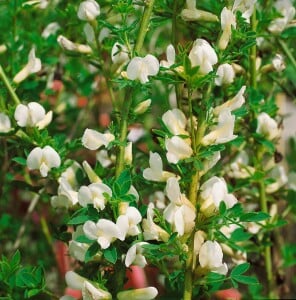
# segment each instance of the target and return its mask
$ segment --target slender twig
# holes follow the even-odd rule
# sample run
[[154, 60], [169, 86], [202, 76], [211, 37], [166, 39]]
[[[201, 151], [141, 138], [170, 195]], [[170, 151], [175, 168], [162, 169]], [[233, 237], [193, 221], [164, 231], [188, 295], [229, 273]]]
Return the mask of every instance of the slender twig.
[[1, 65], [0, 66], [0, 78], [3, 82], [7, 89], [11, 97], [15, 103], [16, 104], [20, 104], [21, 102], [15, 92], [6, 75]]
[[292, 65], [296, 71], [296, 61], [292, 53], [289, 48], [283, 40], [279, 39], [278, 38], [278, 42], [282, 49], [285, 53], [286, 55], [289, 59], [292, 64]]
[[25, 216], [23, 219], [21, 227], [20, 227], [18, 232], [17, 237], [13, 246], [13, 249], [16, 250], [20, 245], [21, 240], [24, 233], [25, 232], [26, 224], [31, 215], [39, 201], [41, 195], [44, 189], [41, 189], [38, 194], [35, 195], [30, 204], [27, 211]]

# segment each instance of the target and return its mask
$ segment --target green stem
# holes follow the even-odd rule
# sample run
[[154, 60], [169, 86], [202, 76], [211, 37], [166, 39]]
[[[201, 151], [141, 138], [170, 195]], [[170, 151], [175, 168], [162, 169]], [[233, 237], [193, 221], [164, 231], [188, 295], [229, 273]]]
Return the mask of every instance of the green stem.
[[279, 39], [278, 41], [280, 46], [281, 46], [282, 49], [285, 53], [291, 62], [295, 70], [296, 70], [296, 61], [292, 53], [289, 48], [284, 41], [283, 41]]
[[[273, 292], [274, 282], [272, 266], [272, 262], [271, 247], [268, 245], [264, 247], [264, 254], [265, 268], [267, 279], [267, 293], [270, 299], [273, 299]], [[268, 213], [267, 197], [266, 196], [265, 184], [263, 180], [260, 180], [258, 184], [259, 184], [260, 206], [263, 213]]]
[[[125, 147], [128, 128], [128, 124], [129, 112], [132, 101], [132, 91], [130, 87], [126, 91], [124, 101], [122, 104], [122, 111], [120, 123], [120, 135], [118, 155], [117, 154], [116, 165], [115, 176], [118, 177], [124, 168], [124, 163]], [[150, 19], [153, 11], [154, 0], [147, 0], [142, 19], [138, 35], [134, 49], [133, 53], [139, 53], [143, 45], [146, 34], [148, 30], [149, 24]]]
[[[256, 67], [257, 49], [256, 44], [251, 48], [250, 53], [250, 85], [255, 89], [257, 86], [257, 72]], [[255, 8], [251, 18], [251, 23], [252, 29], [255, 33], [257, 29], [257, 28], [256, 9]]]
[[8, 91], [11, 97], [15, 103], [16, 104], [20, 104], [21, 102], [16, 94], [5, 73], [1, 65], [0, 66], [0, 80], [1, 78]]
[[[270, 299], [271, 298], [274, 282], [272, 264], [271, 247], [268, 245], [264, 247], [264, 252], [265, 270], [267, 278], [267, 293]], [[251, 49], [250, 58], [250, 84], [255, 90], [257, 87], [257, 79], [256, 81], [257, 74], [256, 65], [257, 49], [255, 44]], [[258, 182], [260, 207], [263, 212], [268, 213], [268, 208], [264, 178]], [[252, 30], [255, 32], [257, 31], [256, 9], [255, 8], [252, 16], [251, 21]], [[263, 152], [262, 154], [260, 147], [257, 151], [257, 164], [261, 164], [259, 163], [262, 162], [262, 158]]]
[[153, 8], [153, 7], [155, 0], [146, 0], [145, 3], [145, 7], [144, 11], [143, 16], [140, 27], [139, 32], [136, 43], [134, 49], [134, 53], [139, 53], [143, 45], [146, 34], [148, 30], [149, 24], [150, 19], [152, 14]]

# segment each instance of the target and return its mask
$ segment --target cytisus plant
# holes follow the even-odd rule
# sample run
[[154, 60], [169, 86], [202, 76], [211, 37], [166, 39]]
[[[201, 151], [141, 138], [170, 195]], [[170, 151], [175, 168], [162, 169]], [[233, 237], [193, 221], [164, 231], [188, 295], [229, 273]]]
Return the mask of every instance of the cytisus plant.
[[[281, 226], [286, 224], [285, 219], [293, 220], [295, 186], [293, 173], [288, 179], [289, 168], [284, 166], [285, 154], [278, 151], [284, 117], [277, 96], [282, 92], [294, 99], [295, 83], [292, 79], [296, 66], [291, 40], [295, 37], [295, 8], [292, 0], [263, 1], [249, 0], [222, 1], [134, 0], [38, 1], [13, 0], [0, 2], [0, 9], [12, 26], [0, 36], [0, 90], [1, 193], [4, 208], [9, 210], [15, 201], [30, 201], [23, 224], [16, 231], [16, 241], [5, 251], [13, 251], [21, 246], [26, 224], [35, 211], [48, 243], [53, 246], [53, 237], [64, 241], [73, 266], [65, 271], [65, 286], [80, 291], [80, 296], [71, 296], [59, 287], [46, 287], [41, 267], [21, 269], [18, 251], [11, 260], [4, 257], [0, 264], [0, 296], [9, 299], [29, 298], [39, 294], [52, 299], [185, 299], [205, 299], [214, 293], [223, 297], [223, 291], [231, 288], [239, 297], [272, 299], [281, 297], [283, 292], [277, 285], [285, 264], [280, 261]], [[0, 225], [6, 230], [3, 217]], [[0, 28], [5, 29], [4, 21]]]

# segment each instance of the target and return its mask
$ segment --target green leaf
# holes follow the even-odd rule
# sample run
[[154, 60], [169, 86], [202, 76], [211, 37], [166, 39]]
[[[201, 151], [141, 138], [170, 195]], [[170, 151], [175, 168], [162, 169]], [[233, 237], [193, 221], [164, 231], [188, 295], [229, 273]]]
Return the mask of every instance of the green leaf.
[[243, 228], [239, 228], [235, 230], [231, 235], [231, 241], [234, 242], [238, 242], [247, 240], [252, 237], [252, 234], [249, 233], [245, 231], [244, 230]]
[[80, 235], [82, 236], [79, 236], [74, 240], [81, 243], [91, 244], [92, 242], [93, 244], [93, 240], [91, 240], [84, 235]]
[[111, 263], [114, 264], [116, 263], [118, 257], [117, 250], [115, 247], [109, 247], [109, 248], [104, 250], [103, 253], [104, 258]]
[[27, 164], [27, 160], [25, 158], [21, 157], [15, 157], [11, 159], [13, 160], [11, 161], [14, 161], [21, 165], [26, 166]]
[[115, 181], [113, 184], [113, 191], [115, 195], [115, 197], [119, 197], [125, 195], [129, 190], [131, 186], [131, 178], [130, 171], [128, 170], [124, 170]]
[[97, 241], [93, 243], [87, 250], [85, 254], [85, 262], [89, 262], [91, 260], [93, 256], [97, 254], [100, 248], [98, 243], [97, 242]]
[[69, 225], [77, 225], [82, 224], [89, 220], [90, 219], [88, 215], [77, 215], [79, 216], [75, 216], [70, 219], [67, 223]]
[[258, 280], [257, 278], [253, 276], [237, 275], [236, 276], [232, 276], [232, 279], [240, 283], [248, 285], [259, 284]]
[[18, 249], [14, 254], [10, 261], [10, 264], [13, 269], [19, 265], [20, 263], [21, 257], [20, 252]]
[[225, 202], [223, 201], [221, 201], [219, 207], [219, 212], [222, 217], [226, 212], [227, 208]]
[[230, 276], [231, 277], [243, 274], [244, 273], [250, 268], [250, 264], [248, 263], [243, 263], [238, 265], [231, 271]]
[[242, 214], [244, 215], [240, 216], [240, 221], [243, 222], [257, 222], [265, 220], [271, 217], [270, 216], [270, 215], [266, 213], [262, 212], [249, 212], [251, 213]]
[[25, 298], [30, 298], [40, 293], [41, 292], [43, 291], [40, 289], [32, 289], [30, 290], [26, 290], [25, 294]]

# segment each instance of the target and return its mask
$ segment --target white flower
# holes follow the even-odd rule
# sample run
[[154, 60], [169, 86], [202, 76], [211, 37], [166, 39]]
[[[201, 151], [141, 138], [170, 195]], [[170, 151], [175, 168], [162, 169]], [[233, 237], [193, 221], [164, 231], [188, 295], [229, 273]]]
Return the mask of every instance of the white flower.
[[82, 207], [86, 207], [88, 204], [92, 204], [95, 208], [99, 210], [103, 210], [105, 208], [106, 200], [104, 193], [105, 194], [106, 194], [110, 197], [112, 197], [112, 190], [106, 185], [102, 183], [92, 183], [91, 185], [85, 186], [80, 187], [80, 188], [78, 192], [78, 199], [79, 203]]
[[221, 274], [226, 275], [228, 269], [226, 264], [222, 262], [223, 258], [223, 254], [221, 246], [215, 241], [207, 241], [200, 246], [199, 257], [199, 262], [202, 268], [206, 268], [210, 271]]
[[234, 126], [235, 122], [235, 116], [232, 115], [230, 110], [231, 109], [227, 108], [221, 111], [218, 116], [218, 123], [217, 125], [213, 127], [212, 131], [210, 133], [203, 137], [202, 142], [203, 145], [218, 144], [225, 143], [230, 141], [236, 138], [236, 135], [233, 135]]
[[17, 84], [23, 81], [24, 80], [31, 74], [39, 72], [41, 69], [41, 60], [35, 56], [35, 48], [33, 47], [29, 53], [28, 60], [28, 62], [22, 70], [17, 73], [13, 79], [13, 82]]
[[138, 115], [141, 114], [145, 113], [150, 106], [151, 104], [151, 99], [147, 99], [147, 100], [141, 102], [135, 107], [134, 112], [134, 113]]
[[233, 82], [235, 77], [235, 73], [233, 68], [230, 64], [226, 63], [221, 65], [220, 65], [217, 70], [217, 74], [216, 72], [217, 77], [215, 79], [215, 84], [218, 86], [227, 85]]
[[142, 268], [144, 268], [147, 263], [147, 262], [143, 254], [144, 248], [143, 250], [142, 245], [149, 244], [146, 242], [139, 242], [130, 247], [126, 255], [125, 259], [125, 263], [126, 267], [129, 267], [131, 265], [136, 265]]
[[178, 136], [174, 136], [171, 138], [166, 138], [165, 141], [165, 145], [167, 152], [166, 156], [168, 161], [168, 162], [172, 163], [177, 164], [179, 160], [180, 160], [191, 157], [192, 153], [193, 155], [193, 151], [192, 149], [185, 140]]
[[186, 118], [184, 114], [181, 110], [175, 108], [171, 110], [169, 110], [163, 114], [162, 119], [163, 122], [169, 131], [174, 135], [189, 135], [188, 131], [185, 130], [185, 129], [187, 122]]
[[157, 58], [152, 55], [148, 54], [144, 58], [140, 57], [134, 57], [130, 62], [127, 67], [127, 78], [131, 80], [138, 80], [143, 84], [148, 82], [149, 80], [148, 76], [156, 76], [159, 70], [159, 63], [157, 59]]
[[[78, 242], [75, 240], [79, 237], [84, 235], [83, 228], [82, 224], [81, 226], [80, 224], [73, 233], [72, 235], [72, 239], [69, 243], [69, 252], [70, 256], [82, 262], [86, 261], [85, 260], [85, 255], [87, 251], [90, 246], [89, 244]], [[100, 258], [101, 256], [101, 254], [99, 253], [95, 255], [95, 258]]]
[[153, 203], [149, 203], [147, 211], [147, 218], [143, 220], [142, 224], [144, 240], [154, 240], [167, 242], [169, 238], [169, 234], [163, 229], [161, 227], [154, 223], [153, 219], [154, 213], [153, 208], [154, 210], [154, 205]]
[[163, 210], [166, 206], [165, 195], [163, 191], [155, 191], [151, 196], [150, 194], [149, 200], [154, 203], [155, 203], [156, 207], [161, 210]]
[[88, 54], [92, 53], [92, 50], [90, 46], [82, 44], [75, 43], [71, 41], [62, 35], [59, 35], [57, 39], [58, 42], [61, 47], [65, 50], [72, 52], [78, 52], [84, 54]]
[[114, 240], [118, 238], [120, 239], [121, 235], [120, 231], [117, 225], [111, 221], [107, 219], [100, 219], [96, 224], [92, 221], [86, 221], [86, 222], [83, 226], [83, 230], [85, 234], [89, 239], [93, 240], [97, 240], [98, 244], [100, 245], [102, 249], [107, 249]]
[[247, 178], [251, 176], [255, 171], [255, 169], [247, 164], [249, 164], [249, 158], [246, 152], [244, 151], [240, 151], [238, 155], [236, 157], [234, 161], [230, 163], [229, 170], [227, 168], [227, 175], [234, 178]]
[[181, 17], [186, 21], [207, 21], [214, 22], [218, 21], [218, 20], [217, 16], [213, 14], [203, 10], [196, 9], [196, 0], [187, 0], [186, 3], [186, 8], [181, 11]]
[[129, 59], [129, 56], [127, 47], [124, 45], [119, 44], [121, 43], [116, 42], [113, 46], [112, 48], [111, 55], [112, 62], [115, 64], [122, 64], [126, 63]]
[[194, 235], [194, 241], [193, 254], [192, 270], [194, 270], [196, 266], [197, 258], [201, 247], [204, 242], [205, 238], [204, 239], [205, 233], [204, 231], [198, 230]]
[[274, 182], [267, 185], [266, 188], [266, 192], [269, 194], [276, 192], [278, 190], [288, 182], [288, 178], [285, 170], [283, 166], [276, 165], [271, 171], [269, 174], [269, 177], [275, 180]]
[[221, 13], [221, 27], [223, 31], [218, 43], [219, 49], [223, 50], [226, 49], [227, 46], [231, 37], [232, 26], [234, 28], [236, 28], [236, 18], [233, 12], [234, 11], [229, 10], [228, 8], [224, 7]]
[[96, 1], [92, 0], [88, 0], [80, 3], [78, 10], [77, 15], [80, 20], [89, 21], [89, 22], [95, 20], [98, 15], [99, 17], [100, 13], [100, 7], [98, 3]]
[[194, 221], [196, 216], [195, 207], [191, 203], [186, 197], [185, 195], [181, 193], [178, 181], [176, 177], [172, 177], [168, 179], [166, 187], [166, 193], [171, 203], [168, 205], [164, 211], [164, 216], [167, 221], [172, 225], [172, 229], [177, 232], [180, 237], [187, 233], [191, 232], [194, 227], [195, 222]]
[[5, 133], [9, 132], [12, 128], [11, 127], [11, 122], [9, 118], [6, 114], [0, 112], [0, 133]]
[[167, 46], [166, 53], [167, 61], [163, 60], [160, 62], [160, 66], [167, 68], [170, 68], [175, 62], [175, 49], [173, 45], [171, 44]]
[[61, 160], [59, 155], [53, 148], [49, 146], [45, 146], [44, 148], [37, 147], [32, 150], [29, 154], [27, 158], [27, 166], [30, 170], [39, 169], [42, 177], [46, 177], [50, 169], [55, 167], [59, 167], [61, 164]]
[[237, 202], [237, 200], [233, 194], [229, 194], [228, 192], [226, 183], [224, 179], [214, 176], [209, 179], [201, 185], [200, 189], [201, 191], [200, 196], [201, 200], [201, 204], [200, 211], [207, 216], [210, 216], [216, 212], [219, 208], [221, 202], [223, 201], [226, 205], [227, 208], [232, 208]]
[[134, 207], [130, 206], [130, 207], [125, 208], [121, 215], [117, 219], [116, 223], [120, 231], [120, 239], [123, 240], [128, 236], [135, 236], [139, 234], [140, 232], [138, 225], [142, 220], [142, 217], [138, 209]]
[[215, 115], [219, 115], [223, 109], [228, 109], [231, 111], [235, 110], [241, 107], [245, 102], [244, 94], [246, 87], [247, 86], [242, 86], [238, 93], [231, 99], [219, 106], [215, 108], [214, 108], [213, 112]]
[[155, 299], [158, 293], [157, 289], [153, 287], [146, 287], [144, 288], [134, 289], [130, 290], [122, 291], [117, 294], [117, 299], [120, 300], [127, 300], [125, 299], [134, 300], [150, 300]]
[[279, 0], [275, 2], [274, 6], [278, 12], [282, 15], [282, 17], [277, 18], [272, 21], [268, 28], [269, 31], [275, 34], [278, 34], [282, 32], [289, 24], [293, 19], [295, 15], [295, 8], [290, 0]]
[[116, 157], [113, 155], [112, 154], [109, 158], [108, 151], [104, 149], [100, 150], [96, 153], [96, 158], [102, 166], [103, 167], [105, 168], [109, 166], [115, 162]]
[[55, 35], [60, 28], [60, 26], [57, 22], [54, 22], [50, 23], [46, 26], [41, 35], [44, 39], [47, 39], [49, 36], [54, 35]]
[[133, 126], [132, 129], [131, 127], [127, 136], [127, 140], [132, 142], [136, 142], [144, 136], [146, 132], [144, 128], [140, 126]]
[[112, 299], [112, 295], [107, 291], [100, 288], [94, 283], [91, 282], [85, 278], [79, 275], [73, 271], [68, 271], [65, 276], [65, 279], [68, 286], [73, 289], [77, 290], [81, 290], [82, 292], [83, 299], [88, 300], [97, 300], [101, 299], [110, 300]]
[[35, 127], [35, 125], [38, 129], [42, 129], [44, 128], [51, 122], [52, 118], [52, 111], [49, 111], [46, 115], [46, 112], [44, 108], [39, 103], [35, 102], [31, 102], [26, 105], [22, 104], [18, 104], [15, 111], [14, 116], [15, 119], [20, 127]]
[[258, 122], [256, 132], [264, 136], [266, 139], [271, 140], [272, 140], [279, 137], [280, 133], [277, 122], [266, 113], [264, 112], [263, 112], [259, 114], [258, 118]]
[[150, 151], [149, 163], [150, 167], [143, 170], [143, 177], [147, 180], [156, 181], [160, 182], [165, 181], [170, 177], [172, 177], [176, 175], [170, 172], [164, 171], [163, 170], [163, 165], [162, 160], [159, 154], [158, 153], [154, 153]]
[[199, 66], [199, 73], [203, 75], [207, 74], [212, 71], [213, 71], [213, 65], [214, 65], [218, 62], [218, 58], [216, 53], [215, 51], [207, 41], [203, 39], [196, 39], [191, 50], [189, 54], [189, 58], [191, 62], [192, 67]]
[[242, 13], [242, 17], [244, 17], [248, 23], [250, 20], [250, 18], [253, 13], [257, 0], [235, 0], [232, 9], [235, 14], [238, 10], [239, 11]]
[[51, 198], [51, 205], [55, 208], [63, 208], [67, 209], [74, 206], [74, 205], [78, 203], [78, 195], [77, 191], [73, 190], [72, 186], [64, 179], [62, 178], [59, 185], [58, 190], [58, 195]]
[[274, 58], [272, 60], [272, 65], [274, 69], [278, 72], [279, 72], [283, 71], [286, 67], [284, 60], [282, 55], [278, 54], [276, 54]]
[[87, 128], [84, 132], [83, 136], [82, 137], [82, 143], [85, 148], [92, 150], [96, 150], [102, 146], [104, 145], [106, 147], [108, 146], [110, 142], [112, 142], [115, 138], [113, 134], [109, 133], [107, 133], [103, 134], [95, 130]]

